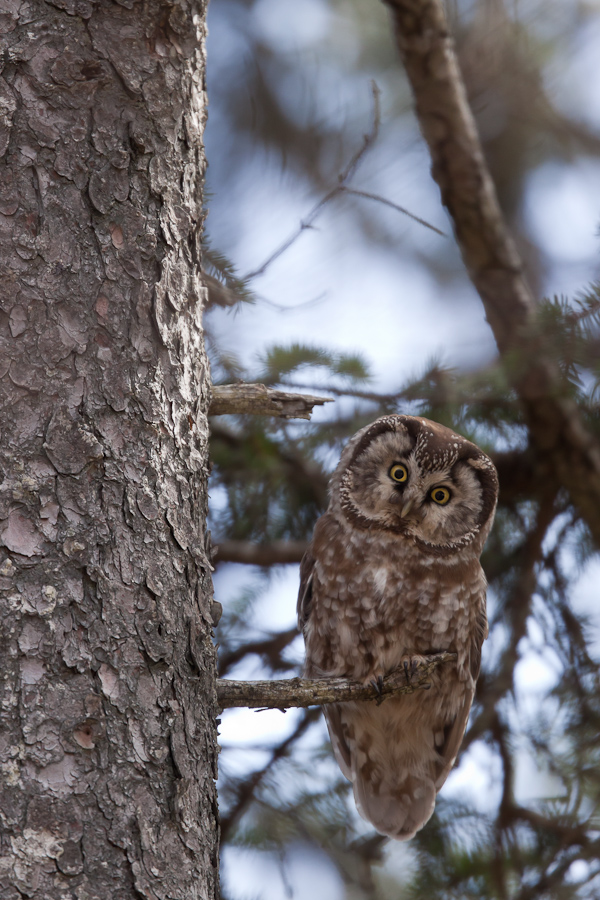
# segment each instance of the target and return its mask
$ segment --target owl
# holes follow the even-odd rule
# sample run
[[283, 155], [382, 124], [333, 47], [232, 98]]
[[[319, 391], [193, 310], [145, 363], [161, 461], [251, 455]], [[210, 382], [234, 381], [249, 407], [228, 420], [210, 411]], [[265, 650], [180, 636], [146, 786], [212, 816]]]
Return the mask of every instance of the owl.
[[373, 702], [346, 702], [323, 707], [333, 748], [340, 769], [352, 783], [357, 809], [380, 833], [401, 841], [412, 838], [432, 816], [436, 795], [451, 770], [463, 738], [479, 672], [482, 644], [488, 633], [485, 598], [486, 582], [479, 558], [494, 518], [498, 489], [497, 473], [491, 460], [477, 446], [443, 426], [420, 416], [388, 415], [359, 431], [347, 444], [331, 480], [329, 507], [315, 525], [313, 537], [301, 564], [298, 615], [306, 646], [305, 676], [311, 678], [334, 676], [371, 684], [400, 667], [410, 682], [420, 655], [449, 650], [457, 654], [457, 661], [437, 668], [429, 678], [431, 688], [389, 698], [378, 705]]

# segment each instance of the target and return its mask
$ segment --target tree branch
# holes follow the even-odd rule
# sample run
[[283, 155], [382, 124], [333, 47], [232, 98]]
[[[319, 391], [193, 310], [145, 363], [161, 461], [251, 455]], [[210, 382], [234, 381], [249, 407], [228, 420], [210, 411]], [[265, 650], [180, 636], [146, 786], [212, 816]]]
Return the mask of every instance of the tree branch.
[[[246, 643], [228, 651], [219, 648], [218, 665], [218, 673], [221, 678], [232, 668], [248, 655], [257, 655], [267, 662], [272, 670], [278, 669], [283, 671], [284, 665], [280, 655], [295, 639], [299, 633], [295, 626], [262, 639]], [[290, 661], [289, 668], [294, 666]]]
[[217, 694], [218, 704], [221, 709], [237, 707], [286, 709], [293, 707], [305, 707], [339, 702], [373, 700], [380, 702], [392, 695], [413, 693], [416, 688], [428, 688], [427, 679], [440, 664], [456, 661], [456, 653], [445, 651], [415, 658], [417, 662], [408, 674], [404, 668], [397, 669], [383, 678], [381, 684], [365, 684], [340, 678], [304, 679], [298, 678], [267, 681], [238, 681], [217, 679]]
[[506, 227], [470, 109], [441, 0], [386, 0], [394, 16], [397, 45], [412, 87], [419, 124], [431, 154], [433, 176], [440, 188], [442, 200], [453, 220], [454, 229], [467, 270], [481, 298], [508, 375], [521, 400], [529, 428], [532, 444], [539, 454], [551, 460], [555, 475], [566, 487], [600, 545], [600, 448], [585, 426], [576, 405], [568, 395], [568, 386], [538, 333], [536, 303], [526, 279], [517, 249]]
[[225, 540], [215, 542], [216, 555], [212, 563], [233, 562], [259, 566], [268, 566], [277, 564], [296, 563], [300, 562], [308, 546], [308, 540], [278, 540], [264, 544], [241, 540]]
[[262, 384], [240, 384], [219, 385], [213, 386], [213, 393], [208, 415], [213, 416], [231, 414], [241, 414], [264, 415], [285, 418], [296, 418], [309, 419], [314, 406], [323, 405], [328, 402], [333, 402], [332, 398], [323, 398], [310, 395], [290, 393], [269, 388]]
[[353, 188], [348, 187], [341, 185], [340, 190], [349, 195], [370, 199], [387, 206], [405, 215], [418, 223], [431, 230], [442, 237], [448, 237], [445, 233], [425, 220], [407, 210], [407, 209], [377, 194]]
[[469, 105], [441, 0], [386, 0], [394, 15], [397, 45], [413, 91], [418, 120], [431, 154], [433, 176], [440, 188], [443, 202], [450, 214], [466, 267], [484, 303], [487, 315], [501, 353], [513, 346], [518, 329], [529, 323], [535, 312], [535, 301], [525, 277], [521, 260], [506, 227]]

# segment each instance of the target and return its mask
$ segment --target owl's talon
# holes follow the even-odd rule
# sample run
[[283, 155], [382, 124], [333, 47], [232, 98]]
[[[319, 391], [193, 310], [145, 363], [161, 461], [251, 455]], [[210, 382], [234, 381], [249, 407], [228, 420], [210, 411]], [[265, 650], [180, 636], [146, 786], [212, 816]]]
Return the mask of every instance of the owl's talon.
[[375, 689], [379, 697], [381, 697], [383, 693], [383, 675], [378, 675], [376, 679], [372, 679], [371, 684]]
[[406, 686], [414, 688], [425, 687], [420, 682], [424, 675], [424, 666], [427, 662], [426, 658], [421, 655], [416, 654], [413, 656], [406, 656], [401, 662], [404, 672]]

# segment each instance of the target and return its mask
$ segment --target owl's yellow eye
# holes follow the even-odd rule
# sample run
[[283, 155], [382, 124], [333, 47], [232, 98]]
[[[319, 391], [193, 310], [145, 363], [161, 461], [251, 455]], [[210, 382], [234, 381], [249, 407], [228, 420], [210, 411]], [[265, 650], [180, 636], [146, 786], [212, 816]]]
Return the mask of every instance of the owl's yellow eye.
[[436, 487], [431, 491], [430, 496], [433, 501], [439, 505], [446, 505], [449, 501], [451, 497], [450, 491], [445, 487]]
[[405, 465], [399, 464], [393, 464], [389, 471], [389, 477], [397, 483], [405, 483], [408, 479], [408, 471]]

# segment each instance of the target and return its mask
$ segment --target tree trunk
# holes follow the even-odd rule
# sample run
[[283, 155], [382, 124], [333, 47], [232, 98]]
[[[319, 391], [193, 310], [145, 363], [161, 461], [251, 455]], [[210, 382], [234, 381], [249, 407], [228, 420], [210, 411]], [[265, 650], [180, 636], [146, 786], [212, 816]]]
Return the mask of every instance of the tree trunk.
[[2, 393], [0, 499], [0, 593], [2, 679], [0, 896], [98, 900], [134, 898], [214, 898], [217, 892], [216, 744], [210, 572], [205, 542], [208, 376], [202, 340], [199, 254], [204, 103], [204, 6], [188, 1], [5, 0], [0, 22], [4, 67], [0, 81], [0, 382]]

